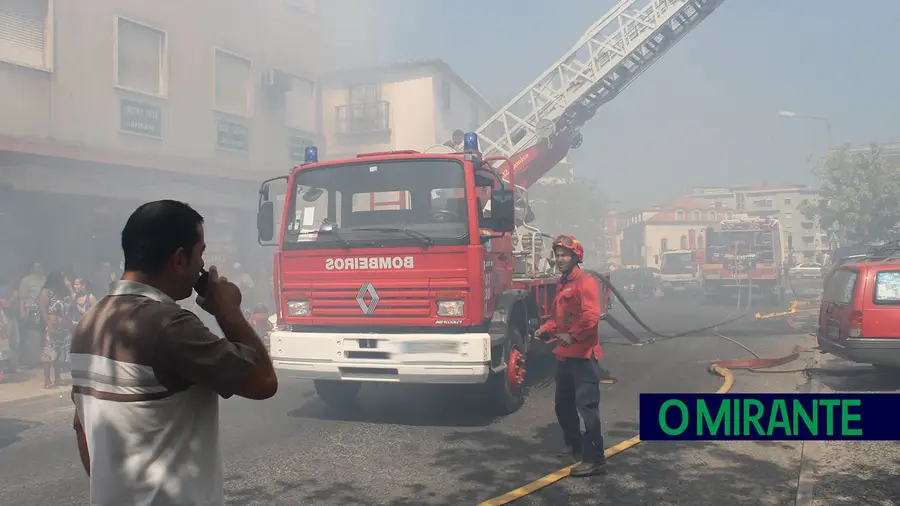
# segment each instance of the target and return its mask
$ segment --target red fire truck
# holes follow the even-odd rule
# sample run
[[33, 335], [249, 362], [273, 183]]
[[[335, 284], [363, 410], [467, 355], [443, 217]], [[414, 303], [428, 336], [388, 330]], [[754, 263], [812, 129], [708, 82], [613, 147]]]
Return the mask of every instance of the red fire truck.
[[785, 297], [786, 287], [784, 254], [782, 243], [782, 228], [778, 220], [770, 218], [738, 218], [720, 222], [706, 231], [706, 252], [701, 274], [704, 293], [708, 301], [715, 300], [725, 293], [741, 290], [753, 290], [755, 296], [761, 296], [775, 304], [780, 304]]
[[[724, 0], [696, 0], [676, 3], [626, 0], [596, 22], [568, 53], [475, 132], [466, 134], [460, 152], [420, 152], [410, 150], [359, 154], [356, 158], [322, 162], [315, 147], [306, 148], [306, 162], [288, 175], [263, 182], [257, 224], [261, 243], [277, 241], [274, 268], [278, 329], [270, 335], [270, 349], [276, 369], [314, 380], [317, 393], [327, 404], [344, 405], [354, 400], [364, 382], [486, 384], [499, 412], [512, 413], [522, 404], [526, 357], [540, 345], [529, 337], [549, 312], [558, 276], [550, 262], [547, 236], [528, 224], [527, 205], [521, 205], [527, 189], [581, 143], [580, 127]], [[275, 179], [287, 182], [283, 211], [276, 212], [277, 196], [270, 195]]]

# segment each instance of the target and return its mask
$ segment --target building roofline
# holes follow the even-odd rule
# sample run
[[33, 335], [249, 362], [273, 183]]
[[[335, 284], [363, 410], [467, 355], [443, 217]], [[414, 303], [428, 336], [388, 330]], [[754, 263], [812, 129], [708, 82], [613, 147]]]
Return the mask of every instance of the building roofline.
[[497, 110], [489, 103], [485, 97], [455, 71], [451, 66], [441, 59], [432, 59], [408, 60], [379, 65], [336, 70], [325, 75], [324, 79], [344, 78], [375, 73], [389, 73], [395, 71], [422, 69], [429, 68], [437, 70], [453, 81], [484, 107], [493, 113]]

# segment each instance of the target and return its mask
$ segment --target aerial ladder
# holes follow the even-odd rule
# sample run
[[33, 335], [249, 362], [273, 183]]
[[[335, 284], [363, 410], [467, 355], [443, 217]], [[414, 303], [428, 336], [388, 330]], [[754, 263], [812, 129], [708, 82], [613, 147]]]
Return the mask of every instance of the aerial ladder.
[[[571, 49], [508, 103], [502, 107], [477, 130], [481, 150], [484, 157], [503, 157], [507, 160], [496, 167], [508, 182], [511, 170], [516, 185], [522, 193], [566, 157], [570, 149], [577, 149], [584, 142], [580, 128], [594, 116], [600, 107], [614, 98], [690, 31], [722, 4], [725, 0], [621, 0], [587, 30]], [[523, 222], [513, 239], [517, 245], [517, 257], [523, 258], [528, 275], [536, 275], [549, 266], [540, 262], [541, 233]]]

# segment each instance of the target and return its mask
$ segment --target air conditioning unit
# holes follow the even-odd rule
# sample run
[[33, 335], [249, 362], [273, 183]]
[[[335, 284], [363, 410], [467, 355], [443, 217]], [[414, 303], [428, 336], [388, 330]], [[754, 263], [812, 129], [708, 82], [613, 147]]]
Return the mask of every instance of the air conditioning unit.
[[262, 78], [262, 85], [267, 93], [276, 94], [284, 94], [292, 90], [293, 76], [280, 70], [272, 69], [263, 73]]

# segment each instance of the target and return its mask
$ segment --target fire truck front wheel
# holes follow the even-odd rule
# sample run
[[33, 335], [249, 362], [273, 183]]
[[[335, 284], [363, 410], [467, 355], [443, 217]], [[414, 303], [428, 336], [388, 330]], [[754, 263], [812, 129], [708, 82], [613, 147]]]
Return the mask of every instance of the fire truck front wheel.
[[314, 380], [314, 387], [319, 398], [328, 405], [336, 408], [345, 407], [354, 403], [359, 393], [362, 383], [350, 381]]
[[525, 387], [524, 382], [526, 367], [526, 350], [521, 331], [515, 327], [510, 327], [507, 344], [503, 347], [506, 368], [499, 372], [492, 374], [488, 381], [489, 395], [492, 408], [499, 415], [507, 415], [516, 412], [524, 403], [524, 393]]

